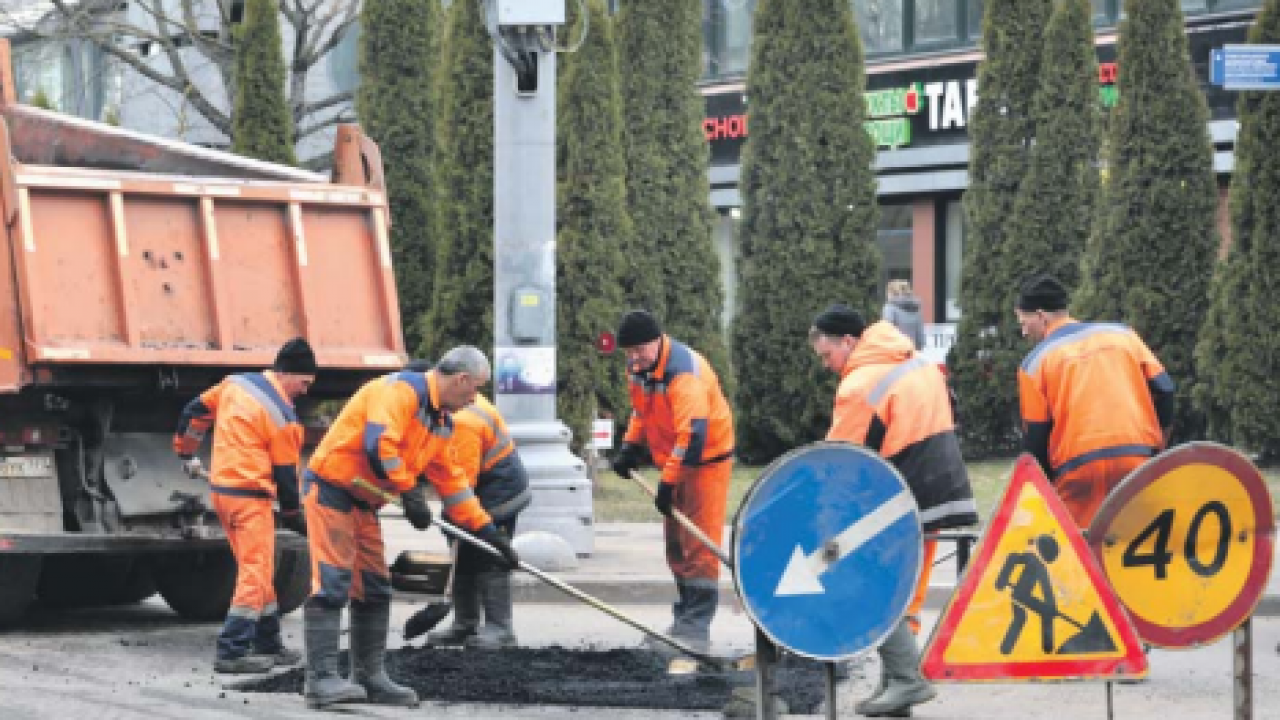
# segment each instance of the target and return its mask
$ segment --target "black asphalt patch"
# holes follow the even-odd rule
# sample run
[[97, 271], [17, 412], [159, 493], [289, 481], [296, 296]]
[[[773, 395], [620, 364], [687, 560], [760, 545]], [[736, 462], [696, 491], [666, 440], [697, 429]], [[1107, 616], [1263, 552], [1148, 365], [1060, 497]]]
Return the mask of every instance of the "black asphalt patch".
[[[641, 649], [573, 650], [552, 647], [498, 650], [407, 648], [387, 653], [388, 672], [395, 681], [412, 687], [423, 700], [459, 703], [479, 703], [677, 710], [721, 710], [729, 702], [733, 689], [754, 685], [755, 672], [700, 672], [688, 675], [667, 675], [667, 656]], [[787, 656], [777, 673], [779, 691], [792, 713], [812, 714], [825, 698], [824, 669], [818, 662]], [[232, 686], [238, 691], [302, 694], [303, 670], [299, 668]], [[341, 664], [345, 676], [347, 663], [344, 653]]]

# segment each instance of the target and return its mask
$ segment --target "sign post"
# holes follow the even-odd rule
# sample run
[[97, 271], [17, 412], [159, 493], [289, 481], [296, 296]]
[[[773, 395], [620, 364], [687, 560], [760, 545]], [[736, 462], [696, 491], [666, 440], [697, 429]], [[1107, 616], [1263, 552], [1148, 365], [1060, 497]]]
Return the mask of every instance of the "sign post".
[[[900, 621], [909, 605], [921, 571], [923, 534], [915, 500], [895, 468], [869, 449], [844, 443], [818, 442], [784, 455], [768, 467], [748, 492], [734, 520], [734, 579], [745, 610], [757, 626], [759, 645], [783, 647], [796, 654], [832, 663], [857, 657], [879, 646]], [[772, 708], [768, 651], [758, 654], [761, 709]], [[828, 668], [828, 698], [834, 698], [834, 673]]]

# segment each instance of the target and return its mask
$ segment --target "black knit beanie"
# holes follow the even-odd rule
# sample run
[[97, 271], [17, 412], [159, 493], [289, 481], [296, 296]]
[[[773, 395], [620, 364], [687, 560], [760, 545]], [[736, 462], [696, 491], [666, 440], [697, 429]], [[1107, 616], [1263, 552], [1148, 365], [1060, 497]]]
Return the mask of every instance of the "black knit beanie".
[[659, 339], [662, 335], [662, 331], [658, 322], [649, 312], [642, 310], [631, 310], [624, 315], [618, 329], [617, 338], [618, 347], [624, 348], [635, 347]]
[[1068, 292], [1057, 279], [1049, 275], [1036, 275], [1025, 281], [1020, 288], [1017, 304], [1017, 309], [1026, 312], [1034, 312], [1039, 311], [1054, 312], [1066, 309], [1068, 302]]
[[305, 375], [315, 375], [318, 369], [317, 362], [311, 347], [304, 338], [298, 337], [289, 341], [282, 346], [277, 355], [273, 368], [277, 372]]
[[840, 303], [834, 303], [817, 315], [813, 324], [816, 329], [827, 335], [835, 337], [849, 336], [860, 338], [866, 326], [865, 322], [860, 313], [844, 304]]

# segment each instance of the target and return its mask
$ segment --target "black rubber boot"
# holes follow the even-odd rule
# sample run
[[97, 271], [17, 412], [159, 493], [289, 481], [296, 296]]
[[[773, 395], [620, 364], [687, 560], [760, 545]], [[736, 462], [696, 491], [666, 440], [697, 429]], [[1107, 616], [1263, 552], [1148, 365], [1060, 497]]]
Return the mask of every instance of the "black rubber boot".
[[[453, 610], [452, 623], [448, 628], [428, 633], [426, 643], [431, 646], [459, 646], [475, 635], [479, 627], [481, 607], [477, 576], [472, 573], [458, 573], [454, 575], [451, 595]], [[409, 637], [409, 628], [406, 624], [405, 637]]]
[[507, 571], [488, 571], [477, 576], [481, 599], [484, 610], [484, 622], [477, 633], [466, 641], [467, 646], [479, 649], [501, 649], [515, 647], [517, 643], [513, 623], [513, 607], [511, 591], [511, 573]]
[[415, 691], [392, 681], [385, 671], [385, 652], [390, 620], [390, 600], [375, 603], [353, 602], [351, 612], [350, 641], [353, 681], [361, 686], [367, 694], [369, 702], [373, 704], [417, 708], [420, 700]]
[[304, 633], [307, 663], [304, 686], [304, 700], [308, 708], [317, 709], [340, 703], [362, 702], [368, 698], [365, 689], [344, 679], [338, 672], [338, 659], [341, 610], [308, 603], [304, 611]]
[[882, 692], [865, 703], [859, 713], [869, 717], [906, 717], [912, 706], [930, 701], [936, 697], [936, 691], [919, 671], [919, 653], [915, 636], [905, 619], [895, 629], [878, 649], [883, 665], [886, 684]]

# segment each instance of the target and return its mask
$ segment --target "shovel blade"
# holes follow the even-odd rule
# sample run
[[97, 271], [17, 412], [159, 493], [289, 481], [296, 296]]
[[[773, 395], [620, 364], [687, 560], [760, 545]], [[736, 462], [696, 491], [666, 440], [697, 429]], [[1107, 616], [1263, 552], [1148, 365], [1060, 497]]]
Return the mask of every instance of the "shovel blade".
[[433, 629], [445, 618], [449, 615], [452, 606], [448, 603], [431, 603], [411, 617], [405, 624], [403, 635], [405, 640], [411, 640], [425, 634]]

